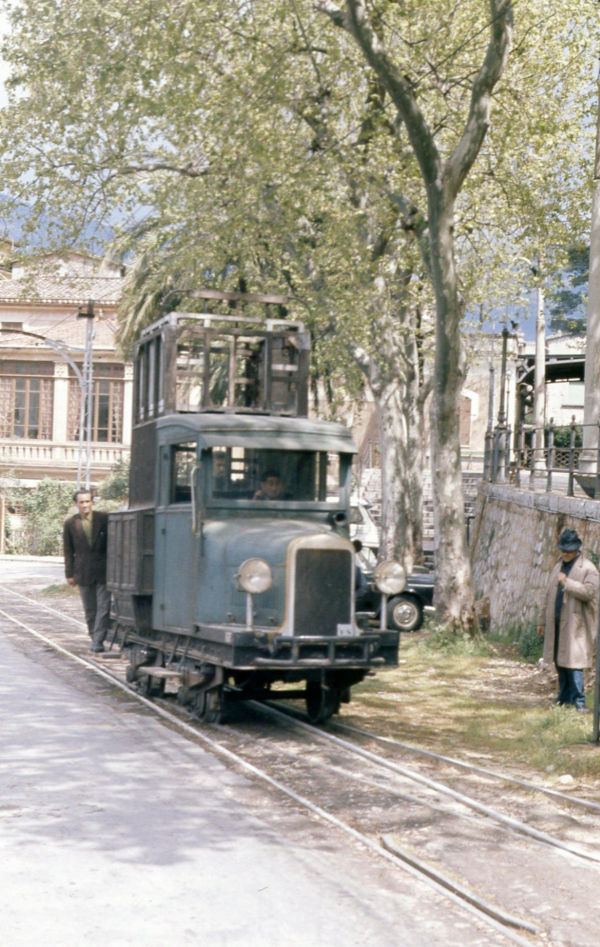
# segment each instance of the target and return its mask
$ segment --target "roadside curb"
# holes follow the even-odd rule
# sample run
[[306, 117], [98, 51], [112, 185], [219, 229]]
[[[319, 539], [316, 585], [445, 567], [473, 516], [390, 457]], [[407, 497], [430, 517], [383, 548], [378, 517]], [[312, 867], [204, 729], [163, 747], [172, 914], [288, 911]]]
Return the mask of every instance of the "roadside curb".
[[32, 556], [9, 554], [0, 554], [0, 561], [29, 562], [38, 562], [62, 564], [64, 561], [62, 556]]

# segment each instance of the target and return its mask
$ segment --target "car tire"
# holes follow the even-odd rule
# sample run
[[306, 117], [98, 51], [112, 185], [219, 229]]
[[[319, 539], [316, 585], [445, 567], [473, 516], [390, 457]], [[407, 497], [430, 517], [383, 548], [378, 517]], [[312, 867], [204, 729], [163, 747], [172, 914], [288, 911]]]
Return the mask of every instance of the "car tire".
[[414, 596], [407, 594], [402, 594], [389, 599], [387, 607], [387, 619], [388, 627], [403, 632], [411, 632], [416, 631], [423, 625], [423, 607], [420, 601]]

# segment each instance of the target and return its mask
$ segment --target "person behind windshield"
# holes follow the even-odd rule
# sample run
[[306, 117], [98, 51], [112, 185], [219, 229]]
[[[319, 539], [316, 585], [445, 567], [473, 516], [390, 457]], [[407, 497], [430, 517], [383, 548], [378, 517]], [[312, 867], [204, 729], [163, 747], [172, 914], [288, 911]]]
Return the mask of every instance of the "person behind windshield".
[[214, 495], [222, 495], [230, 486], [227, 472], [226, 461], [226, 457], [224, 453], [220, 452], [212, 454], [212, 470], [213, 480], [212, 489]]
[[254, 499], [267, 500], [274, 500], [282, 498], [283, 488], [283, 484], [278, 471], [274, 469], [267, 469], [263, 474], [261, 478], [259, 488], [254, 495]]

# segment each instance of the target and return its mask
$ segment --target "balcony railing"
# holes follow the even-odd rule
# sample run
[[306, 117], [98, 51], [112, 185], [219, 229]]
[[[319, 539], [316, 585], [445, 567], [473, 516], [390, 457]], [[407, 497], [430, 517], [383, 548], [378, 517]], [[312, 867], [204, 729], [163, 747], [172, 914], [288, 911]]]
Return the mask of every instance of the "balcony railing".
[[[504, 482], [528, 489], [563, 493], [569, 496], [585, 496], [600, 500], [600, 425], [578, 425], [573, 418], [570, 425], [555, 425], [553, 420], [543, 429], [527, 425], [520, 425], [514, 433], [509, 426], [498, 425], [486, 434], [484, 466], [484, 479], [494, 482]], [[584, 442], [593, 443], [593, 447], [583, 446]]]
[[[28, 470], [47, 470], [48, 477], [64, 472], [77, 471], [80, 451], [80, 445], [76, 443], [59, 443], [47, 440], [35, 439], [14, 439], [2, 438], [0, 442], [0, 468], [5, 472], [14, 471], [19, 476], [25, 476]], [[91, 466], [97, 470], [108, 471], [114, 465], [128, 456], [129, 448], [123, 444], [101, 443], [96, 442], [91, 445]]]

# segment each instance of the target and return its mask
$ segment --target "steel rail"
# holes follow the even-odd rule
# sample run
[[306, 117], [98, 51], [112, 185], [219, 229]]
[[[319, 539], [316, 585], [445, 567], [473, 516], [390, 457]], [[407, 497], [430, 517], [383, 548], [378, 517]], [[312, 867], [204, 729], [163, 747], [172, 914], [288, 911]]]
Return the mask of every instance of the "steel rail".
[[[468, 763], [408, 744], [398, 741], [393, 738], [378, 735], [330, 719], [327, 723], [328, 727], [341, 731], [361, 736], [373, 741], [395, 746], [418, 755], [441, 761], [465, 770], [477, 773], [515, 784], [523, 788], [541, 793], [556, 798], [561, 801], [595, 811], [600, 811], [600, 804], [583, 798], [565, 793], [505, 774], [497, 772], [475, 764]], [[271, 705], [272, 709], [292, 718], [304, 721], [305, 714], [295, 708], [286, 706], [284, 710], [281, 704], [277, 707]]]
[[[458, 792], [443, 784], [377, 755], [294, 717], [294, 724], [301, 729], [305, 729], [324, 740], [331, 742], [379, 765], [457, 800], [466, 806], [485, 815], [501, 824], [508, 826], [518, 833], [529, 837], [541, 843], [573, 855], [585, 860], [600, 864], [600, 856], [562, 842], [554, 837], [541, 832], [470, 797]], [[286, 717], [291, 717], [279, 708], [269, 707], [269, 712]]]
[[396, 746], [412, 753], [447, 763], [456, 767], [491, 777], [503, 781], [512, 783], [526, 789], [535, 791], [566, 802], [600, 812], [600, 804], [555, 790], [474, 764], [469, 763], [398, 741], [393, 738], [384, 737], [335, 721], [330, 721], [330, 725], [337, 730], [362, 736], [374, 741]]
[[[397, 746], [414, 754], [441, 761], [462, 769], [478, 773], [556, 798], [562, 801], [600, 812], [600, 804], [555, 790], [515, 777], [500, 773], [478, 765], [468, 763], [386, 737], [378, 735], [335, 721], [329, 721], [328, 725], [340, 731], [355, 734], [377, 742]], [[23, 601], [36, 606], [71, 622], [81, 628], [86, 628], [85, 622], [57, 609], [39, 602], [0, 583], [1, 587]], [[266, 707], [291, 719], [299, 719], [300, 713], [292, 707], [284, 709], [280, 706], [276, 707], [263, 703], [256, 706]], [[325, 731], [314, 728], [319, 734]]]

